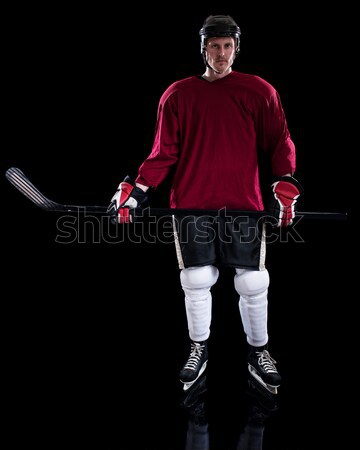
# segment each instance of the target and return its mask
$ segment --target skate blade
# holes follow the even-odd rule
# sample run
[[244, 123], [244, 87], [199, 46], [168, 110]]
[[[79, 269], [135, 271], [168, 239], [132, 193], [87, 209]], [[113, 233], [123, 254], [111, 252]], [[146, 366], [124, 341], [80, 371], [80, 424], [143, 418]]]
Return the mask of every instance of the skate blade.
[[205, 370], [207, 365], [207, 360], [203, 365], [199, 372], [199, 373], [196, 379], [190, 382], [183, 382], [183, 390], [186, 391], [192, 387], [197, 380], [198, 380]]
[[265, 383], [262, 379], [258, 374], [254, 368], [249, 364], [248, 367], [248, 369], [250, 373], [258, 383], [260, 383], [266, 390], [275, 395], [278, 394], [278, 389], [277, 391], [278, 386], [268, 385], [270, 384]]

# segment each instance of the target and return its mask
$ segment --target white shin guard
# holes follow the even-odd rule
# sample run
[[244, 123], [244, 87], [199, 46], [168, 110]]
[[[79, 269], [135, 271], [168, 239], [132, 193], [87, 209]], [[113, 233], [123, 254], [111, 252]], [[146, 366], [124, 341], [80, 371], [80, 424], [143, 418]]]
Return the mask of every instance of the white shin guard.
[[190, 338], [194, 341], [199, 342], [208, 339], [210, 332], [212, 301], [210, 289], [216, 282], [218, 277], [218, 269], [213, 266], [209, 265], [198, 267], [190, 267], [182, 270], [180, 274], [181, 284], [185, 294], [185, 303], [189, 334]]
[[254, 271], [243, 269], [236, 269], [236, 274], [234, 280], [235, 288], [240, 296], [239, 304], [239, 308], [244, 329], [247, 336], [247, 342], [253, 346], [261, 346], [266, 344], [268, 340], [267, 325], [267, 308], [268, 302], [267, 297], [269, 282], [269, 275], [267, 270], [258, 271]]

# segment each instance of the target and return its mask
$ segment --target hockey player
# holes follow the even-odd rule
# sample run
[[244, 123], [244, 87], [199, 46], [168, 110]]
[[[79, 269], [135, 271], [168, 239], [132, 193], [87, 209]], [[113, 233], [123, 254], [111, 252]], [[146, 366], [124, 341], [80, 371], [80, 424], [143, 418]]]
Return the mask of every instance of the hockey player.
[[[205, 209], [226, 209], [263, 211], [265, 206], [275, 218], [277, 227], [292, 225], [297, 200], [301, 192], [301, 186], [293, 177], [295, 169], [295, 147], [290, 135], [279, 95], [273, 86], [261, 78], [232, 70], [232, 65], [240, 50], [240, 28], [231, 16], [215, 15], [207, 18], [200, 30], [201, 52], [205, 66], [204, 74], [176, 81], [167, 88], [160, 99], [154, 140], [152, 151], [139, 168], [135, 183], [128, 179], [121, 182], [110, 203], [109, 211], [115, 213], [119, 223], [130, 222], [129, 209], [143, 206], [148, 200], [147, 190], [158, 186], [174, 168], [169, 204], [172, 208]], [[220, 214], [217, 218], [200, 216], [174, 217], [174, 230], [176, 250], [180, 269], [180, 282], [185, 295], [185, 304], [190, 342], [190, 354], [179, 375], [185, 390], [202, 374], [206, 367], [208, 356], [208, 341], [210, 334], [212, 300], [211, 289], [217, 280], [220, 267], [225, 266], [234, 268], [234, 287], [239, 295], [239, 309], [249, 348], [248, 365], [250, 373], [272, 392], [276, 392], [281, 379], [268, 349], [267, 312], [269, 275], [265, 265], [265, 235], [263, 222], [250, 217], [227, 218]], [[271, 161], [273, 180], [271, 202], [265, 204], [260, 186], [258, 151], [265, 152]]]

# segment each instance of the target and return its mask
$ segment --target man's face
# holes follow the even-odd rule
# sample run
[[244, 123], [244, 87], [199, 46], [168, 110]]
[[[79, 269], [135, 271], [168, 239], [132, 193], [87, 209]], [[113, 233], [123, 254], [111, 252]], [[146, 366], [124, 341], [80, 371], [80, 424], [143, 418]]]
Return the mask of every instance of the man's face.
[[220, 38], [209, 38], [205, 49], [206, 53], [207, 61], [210, 66], [218, 72], [222, 73], [229, 69], [232, 65], [236, 56], [235, 51], [235, 42], [234, 38], [230, 37], [222, 37]]

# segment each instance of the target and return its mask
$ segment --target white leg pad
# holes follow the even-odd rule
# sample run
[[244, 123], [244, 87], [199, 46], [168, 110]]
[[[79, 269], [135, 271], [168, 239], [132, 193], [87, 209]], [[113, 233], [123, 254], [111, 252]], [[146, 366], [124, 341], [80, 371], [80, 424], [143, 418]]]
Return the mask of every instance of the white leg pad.
[[185, 294], [185, 304], [190, 339], [198, 342], [208, 339], [210, 332], [212, 301], [210, 289], [217, 281], [219, 273], [216, 267], [209, 265], [198, 267], [190, 267], [182, 270], [180, 274], [181, 284]]
[[239, 303], [239, 308], [244, 329], [247, 336], [247, 342], [253, 346], [260, 346], [264, 345], [268, 342], [267, 323], [267, 310], [268, 302], [267, 297], [269, 282], [269, 275], [267, 270], [255, 271], [244, 269], [236, 269], [236, 274], [234, 278], [235, 289], [240, 296]]

